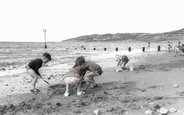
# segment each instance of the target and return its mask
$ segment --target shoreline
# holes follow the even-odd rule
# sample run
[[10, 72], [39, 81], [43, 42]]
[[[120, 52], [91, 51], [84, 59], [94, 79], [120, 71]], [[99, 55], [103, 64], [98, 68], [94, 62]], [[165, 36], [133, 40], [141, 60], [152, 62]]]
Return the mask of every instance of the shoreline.
[[[19, 93], [23, 93], [25, 92], [29, 93], [29, 90], [28, 90], [31, 85], [31, 78], [27, 73], [25, 69], [23, 69], [24, 72], [16, 74], [14, 74], [6, 76], [2, 76], [0, 77], [0, 81], [4, 83], [2, 85], [5, 92], [2, 94], [1, 92], [1, 97], [4, 96], [6, 96], [6, 90], [11, 90], [13, 91], [9, 94]], [[52, 83], [50, 84], [62, 82], [62, 76], [73, 66], [70, 62], [70, 64], [63, 63], [65, 64], [57, 64], [59, 63], [53, 64], [51, 62], [51, 65], [43, 66], [45, 67], [40, 68], [40, 72], [44, 79], [45, 79]], [[102, 54], [103, 56], [100, 55], [101, 59], [97, 58], [97, 59], [92, 58], [94, 57], [87, 57], [87, 59], [90, 59], [97, 62], [102, 68], [103, 71], [106, 72], [116, 72], [116, 62], [114, 57], [116, 52], [111, 53], [109, 57], [106, 56], [109, 55], [108, 51], [106, 54]], [[151, 56], [158, 55], [165, 53], [166, 52], [150, 52], [148, 53], [140, 53], [134, 54], [135, 57], [133, 58], [135, 59], [130, 59], [130, 61], [126, 66], [128, 69], [132, 64], [133, 62], [134, 66], [138, 65], [143, 62], [145, 62], [144, 58]], [[48, 86], [40, 79], [39, 78], [37, 85], [37, 87], [44, 86]], [[17, 90], [13, 87], [19, 84], [20, 90], [16, 91]], [[129, 54], [130, 58], [132, 58], [133, 56], [134, 55]], [[20, 82], [14, 83], [14, 80]], [[4, 79], [8, 79], [9, 82], [8, 82]], [[21, 76], [24, 76], [22, 79]], [[12, 84], [11, 86], [8, 84]], [[99, 59], [98, 61], [96, 60]], [[51, 71], [53, 72], [50, 72]], [[6, 86], [7, 85], [9, 86]]]
[[[136, 50], [129, 52], [125, 50], [123, 51], [113, 51], [115, 52], [108, 51], [104, 52], [101, 54], [99, 53], [101, 52], [89, 52], [91, 53], [89, 54], [93, 56], [89, 56], [88, 55], [87, 51], [86, 54], [85, 53], [85, 52], [78, 51], [74, 52], [73, 56], [74, 55], [77, 54], [78, 56], [82, 56], [78, 54], [84, 54], [85, 54], [85, 57], [87, 59], [99, 62], [102, 61], [103, 61], [103, 59], [109, 58], [113, 59], [114, 58], [115, 60], [115, 55], [127, 55], [128, 57], [133, 59], [132, 63], [135, 63], [139, 61], [138, 59], [135, 59], [135, 57], [143, 57], [151, 54], [152, 55], [156, 55], [160, 53], [167, 53], [164, 51], [159, 51], [161, 52], [156, 51], [144, 52], [142, 52], [138, 50]], [[13, 65], [8, 66], [6, 67], [2, 67], [0, 70], [0, 77], [3, 77], [4, 76], [16, 74], [23, 73], [27, 70], [25, 70], [26, 63], [27, 63], [29, 62], [25, 61], [25, 64], [21, 65], [18, 67], [17, 67]], [[43, 65], [43, 67], [46, 66], [58, 66], [58, 65], [62, 67], [68, 64], [69, 65], [71, 65], [72, 62], [67, 63], [67, 61], [74, 61], [72, 58], [72, 60], [66, 56], [62, 61], [63, 62], [59, 62], [59, 60], [57, 60], [55, 61], [57, 62], [53, 62], [56, 60], [53, 60], [53, 61], [45, 65]], [[101, 55], [96, 56], [95, 54], [99, 54]], [[77, 57], [76, 55], [75, 57]], [[113, 61], [112, 59], [111, 61]], [[99, 60], [101, 61], [98, 61]]]
[[[29, 90], [28, 90], [31, 85], [31, 77], [27, 74], [26, 69], [22, 69], [22, 72], [18, 73], [15, 73], [19, 70], [16, 71], [12, 70], [6, 70], [7, 74], [9, 71], [9, 75], [4, 75], [1, 73], [0, 80], [3, 84], [2, 85], [4, 90], [1, 92], [4, 92], [3, 94], [1, 93], [1, 97], [3, 96], [7, 96], [5, 95], [6, 90], [11, 90], [13, 91], [9, 94], [19, 93], [23, 93], [25, 92], [29, 93]], [[67, 63], [69, 64], [65, 63], [59, 64], [59, 62], [53, 62], [46, 65], [44, 66], [39, 70], [44, 79], [49, 80], [52, 84], [57, 82], [58, 81], [60, 82], [61, 77], [73, 66], [72, 63], [74, 62]], [[107, 52], [94, 57], [93, 54], [86, 57], [86, 60], [91, 60], [95, 61], [101, 66], [103, 71], [115, 72], [116, 64], [117, 63], [115, 60], [115, 54], [122, 54], [122, 52]], [[143, 59], [148, 56], [148, 57], [154, 55], [159, 55], [166, 52], [140, 52], [135, 53], [133, 52], [127, 52], [128, 56], [129, 57], [131, 58], [129, 63], [126, 65], [128, 69], [129, 67], [133, 63], [135, 66], [137, 62], [138, 63], [145, 61], [147, 61]], [[46, 86], [48, 85], [43, 82], [43, 81], [39, 79], [38, 82], [40, 82], [36, 85], [39, 87], [43, 85]], [[12, 87], [22, 84], [24, 85], [19, 86], [21, 90], [16, 91], [16, 89]], [[14, 83], [14, 79], [16, 81], [20, 81], [20, 83]], [[7, 84], [15, 84], [10, 87], [10, 85], [8, 86], [6, 86]], [[8, 82], [4, 79], [8, 79], [9, 82]], [[21, 76], [25, 76], [23, 77], [21, 79]], [[47, 79], [50, 78], [51, 78], [52, 75], [52, 79]], [[14, 72], [11, 73], [11, 71], [14, 71]], [[16, 70], [18, 68], [14, 69]], [[80, 56], [79, 54], [78, 56]], [[124, 52], [123, 53], [124, 55]], [[53, 72], [50, 72], [51, 71]]]

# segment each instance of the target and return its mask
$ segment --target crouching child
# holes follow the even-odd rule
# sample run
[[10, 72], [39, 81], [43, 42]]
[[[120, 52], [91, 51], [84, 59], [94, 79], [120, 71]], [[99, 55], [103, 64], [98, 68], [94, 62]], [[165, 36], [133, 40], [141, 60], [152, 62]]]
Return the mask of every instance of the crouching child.
[[91, 71], [87, 74], [85, 79], [83, 79], [87, 82], [90, 82], [91, 86], [89, 87], [94, 88], [97, 86], [97, 85], [94, 79], [94, 77], [100, 76], [102, 74], [102, 70], [100, 66], [96, 63], [93, 61], [89, 60], [84, 63], [88, 65], [91, 67], [95, 70], [95, 73]]
[[85, 93], [82, 91], [81, 90], [81, 83], [85, 74], [87, 69], [88, 69], [93, 72], [95, 73], [95, 70], [89, 66], [90, 65], [85, 64], [85, 60], [83, 56], [81, 56], [76, 59], [74, 67], [70, 70], [66, 74], [64, 77], [64, 81], [66, 85], [66, 90], [64, 94], [65, 97], [69, 96], [69, 89], [70, 85], [74, 85], [77, 84], [77, 95], [81, 95]]
[[122, 55], [116, 55], [117, 67], [118, 69], [119, 65], [124, 71], [126, 69], [125, 66], [129, 61], [128, 57], [125, 55], [120, 56]]

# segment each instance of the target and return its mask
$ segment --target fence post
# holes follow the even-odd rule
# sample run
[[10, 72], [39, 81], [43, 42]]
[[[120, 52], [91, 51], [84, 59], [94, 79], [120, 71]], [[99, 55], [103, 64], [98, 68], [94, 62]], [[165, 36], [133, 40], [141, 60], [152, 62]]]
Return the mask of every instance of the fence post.
[[114, 49], [117, 51], [118, 51], [118, 48]]
[[162, 50], [161, 49], [160, 45], [159, 47], [158, 45], [158, 51]]
[[142, 51], [145, 52], [145, 47], [142, 47]]
[[131, 47], [130, 48], [129, 46], [128, 51], [131, 52]]

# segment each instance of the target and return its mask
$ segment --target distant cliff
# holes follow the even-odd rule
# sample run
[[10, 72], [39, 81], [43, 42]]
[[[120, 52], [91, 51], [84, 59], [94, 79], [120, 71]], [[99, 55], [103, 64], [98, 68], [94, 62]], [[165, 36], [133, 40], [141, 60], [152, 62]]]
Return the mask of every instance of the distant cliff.
[[68, 41], [79, 42], [83, 41], [81, 42], [95, 42], [100, 41], [100, 42], [117, 41], [132, 41], [130, 40], [135, 41], [133, 40], [138, 41], [156, 42], [170, 40], [179, 40], [184, 39], [184, 29], [179, 29], [181, 30], [170, 31], [172, 32], [158, 33], [153, 34], [149, 33], [123, 33], [109, 34], [111, 33], [99, 35], [99, 34], [88, 35], [80, 36], [78, 37], [65, 40], [63, 40], [63, 42]]

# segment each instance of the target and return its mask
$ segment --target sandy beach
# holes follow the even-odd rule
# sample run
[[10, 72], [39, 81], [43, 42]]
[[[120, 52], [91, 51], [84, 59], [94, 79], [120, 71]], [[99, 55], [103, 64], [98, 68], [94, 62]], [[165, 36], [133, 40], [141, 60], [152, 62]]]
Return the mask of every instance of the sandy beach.
[[[0, 66], [0, 114], [3, 115], [76, 115], [95, 115], [94, 110], [99, 111], [99, 115], [145, 115], [143, 114], [152, 115], [184, 115], [184, 86], [183, 81], [184, 63], [183, 52], [180, 52], [180, 56], [175, 56], [175, 51], [167, 52], [167, 42], [151, 43], [151, 48], [149, 52], [143, 52], [142, 47], [147, 47], [147, 42], [134, 42], [136, 43], [128, 42], [120, 42], [108, 43], [104, 42], [100, 43], [60, 43], [58, 42], [48, 43], [48, 48], [44, 49], [41, 43], [1, 43], [0, 58], [1, 59]], [[89, 88], [85, 94], [81, 96], [77, 96], [75, 87], [70, 90], [70, 97], [64, 97], [65, 85], [62, 79], [63, 75], [73, 66], [76, 57], [83, 55], [88, 60], [92, 60], [98, 63], [103, 68], [103, 75], [94, 78], [98, 85], [94, 90]], [[43, 52], [49, 52], [52, 56], [52, 61], [40, 68], [40, 72], [43, 76], [50, 84], [47, 84], [38, 78], [37, 87], [41, 90], [39, 94], [34, 94], [30, 93], [31, 83], [31, 78], [27, 73], [24, 66], [31, 60], [41, 57]], [[115, 55], [127, 55], [130, 59], [129, 63], [126, 65], [127, 69], [120, 72], [116, 72], [116, 66]], [[133, 65], [134, 67], [134, 71], [130, 71], [129, 67]], [[86, 89], [86, 85], [82, 85], [82, 89]], [[158, 46], [161, 46], [161, 51], [158, 51]], [[85, 49], [81, 48], [81, 45], [85, 45]], [[127, 51], [129, 47], [131, 47], [131, 51]], [[173, 41], [173, 43], [177, 43], [177, 41]], [[107, 51], [103, 51], [105, 47]], [[114, 50], [118, 47], [118, 51]]]

